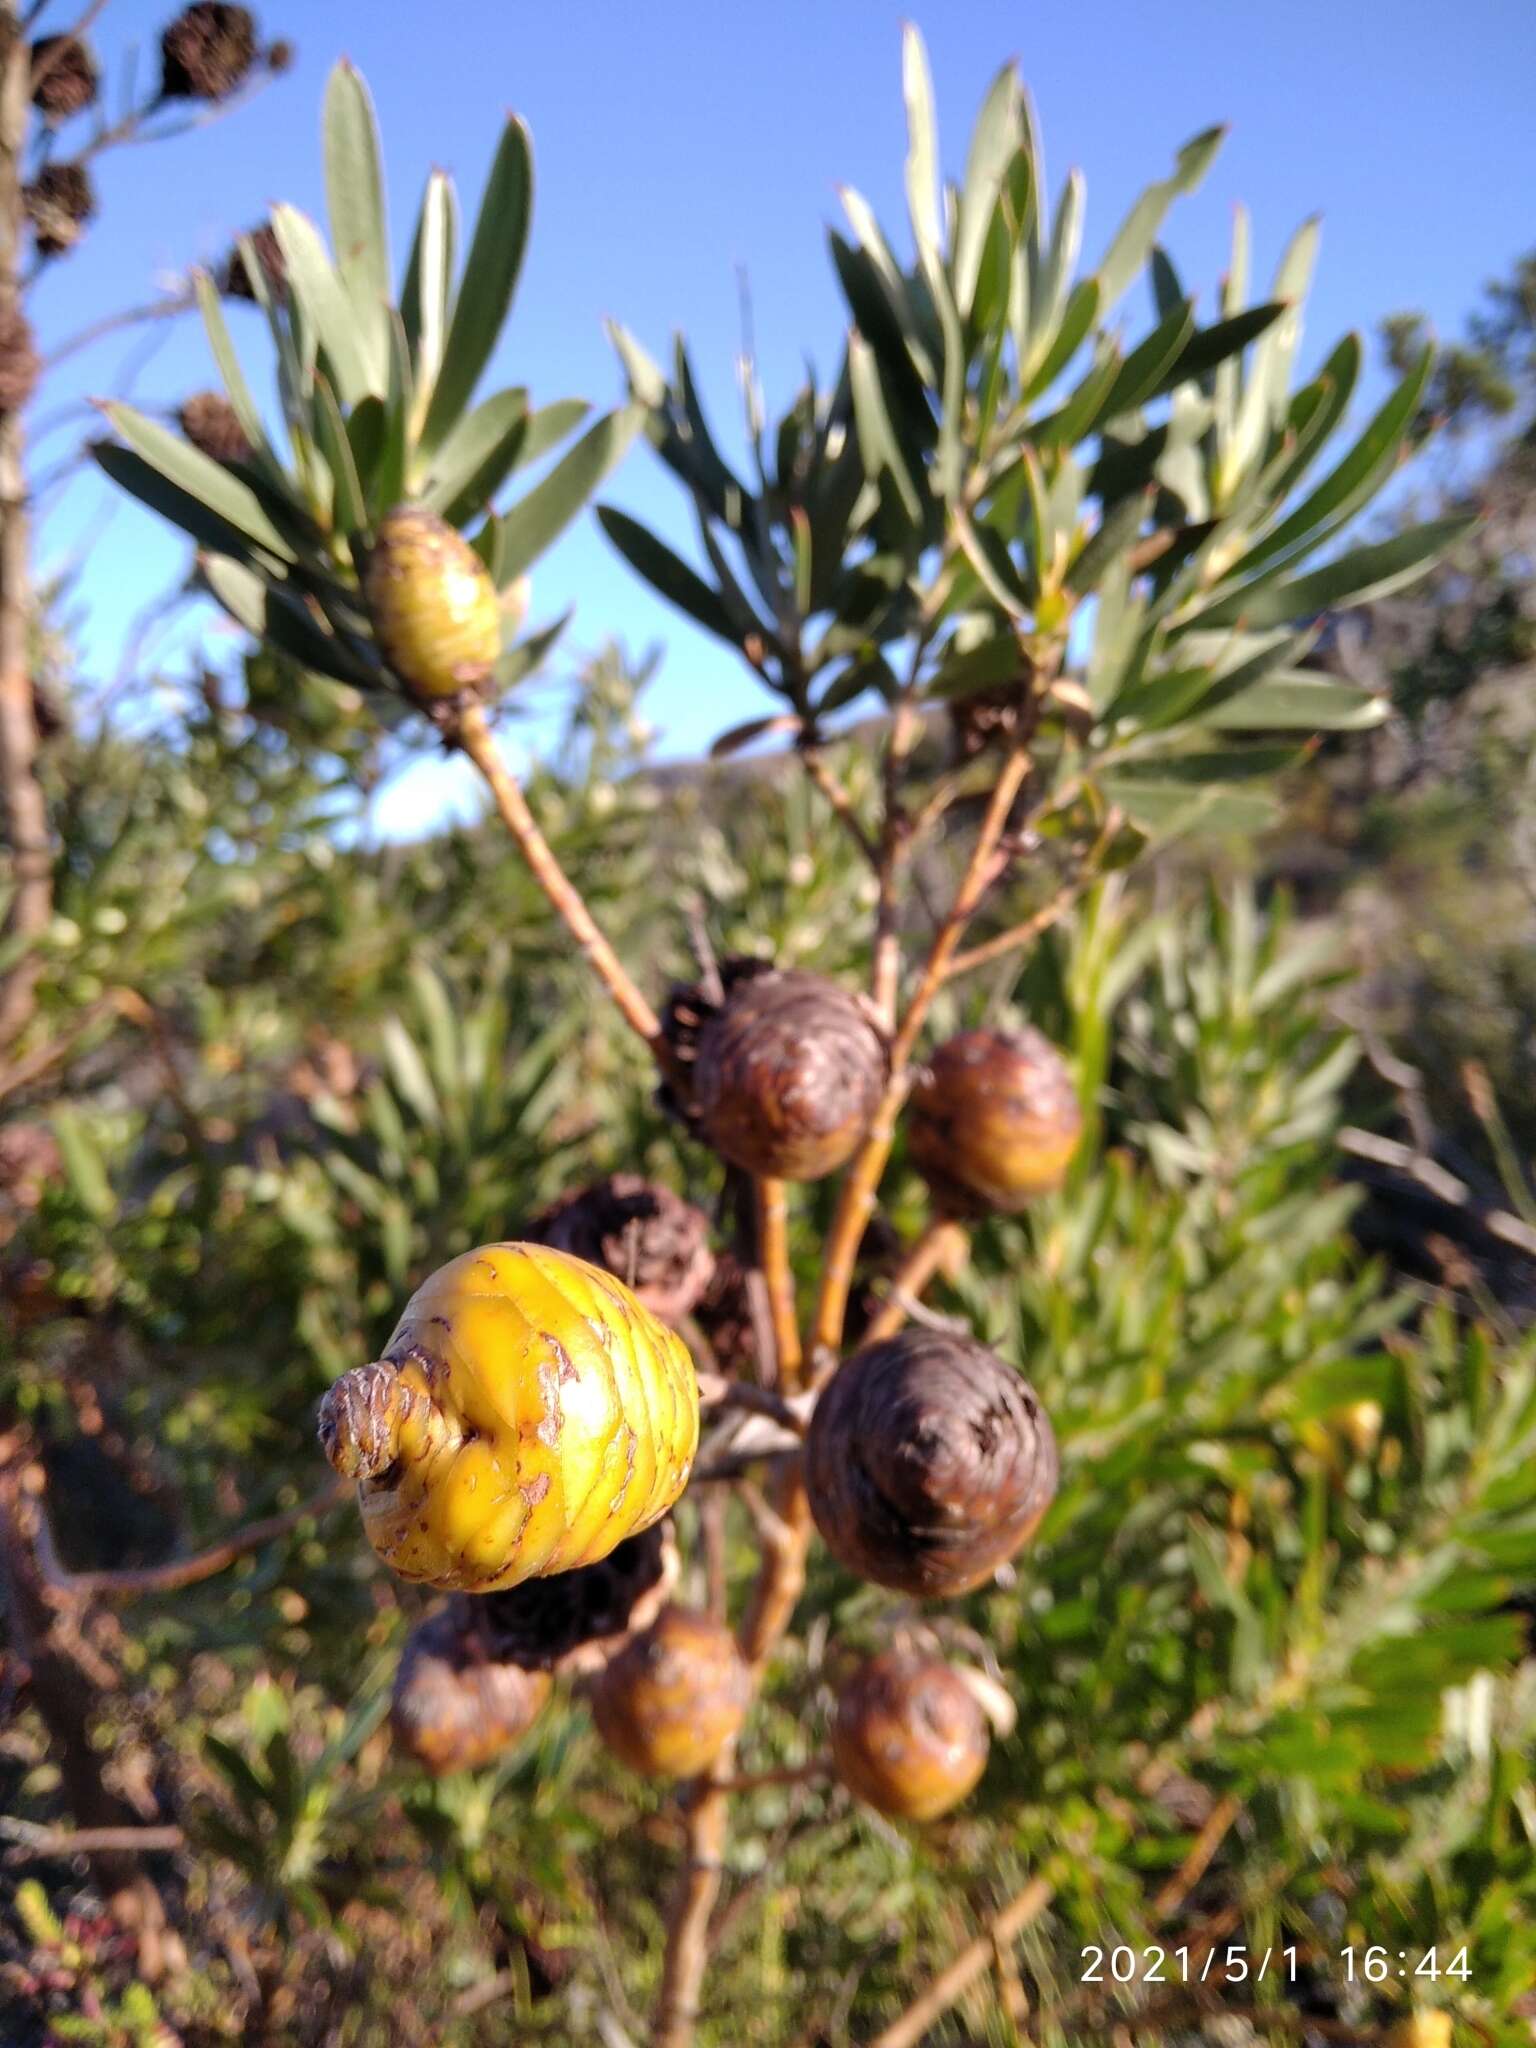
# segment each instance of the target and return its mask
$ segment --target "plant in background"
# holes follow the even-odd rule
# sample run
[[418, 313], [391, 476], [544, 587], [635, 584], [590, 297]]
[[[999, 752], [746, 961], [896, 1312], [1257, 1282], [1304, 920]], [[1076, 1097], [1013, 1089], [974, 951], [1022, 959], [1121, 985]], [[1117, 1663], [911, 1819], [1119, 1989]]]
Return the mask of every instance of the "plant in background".
[[[1055, 1908], [1067, 1939], [1109, 1895], [1110, 1830], [1168, 1831], [1150, 1810], [1162, 1778], [1125, 1775], [1133, 1744], [1224, 1781], [1206, 1860], [1249, 1803], [1262, 1813], [1322, 1714], [1346, 1731], [1332, 1784], [1342, 1805], [1359, 1791], [1375, 1703], [1412, 1693], [1400, 1761], [1433, 1767], [1425, 1702], [1511, 1654], [1499, 1623], [1407, 1635], [1462, 1553], [1485, 1555], [1524, 1502], [1512, 1465], [1439, 1440], [1442, 1508], [1382, 1581], [1370, 1532], [1410, 1504], [1397, 1469], [1350, 1470], [1342, 1500], [1307, 1425], [1367, 1391], [1407, 1457], [1408, 1373], [1377, 1340], [1395, 1312], [1331, 1264], [1336, 1217], [1306, 1225], [1241, 1170], [1209, 1204], [1185, 1204], [1098, 1150], [1112, 1016], [1152, 950], [1116, 961], [1116, 877], [1150, 845], [1197, 824], [1252, 827], [1269, 783], [1317, 733], [1371, 724], [1377, 701], [1307, 665], [1320, 613], [1408, 582], [1466, 528], [1448, 519], [1311, 563], [1386, 483], [1407, 437], [1430, 366], [1421, 356], [1356, 443], [1315, 476], [1360, 371], [1352, 337], [1291, 389], [1315, 226], [1290, 244], [1270, 301], [1247, 306], [1247, 222], [1241, 213], [1219, 318], [1203, 328], [1156, 235], [1171, 204], [1210, 167], [1220, 132], [1196, 137], [1083, 272], [1079, 178], [1049, 208], [1033, 113], [1007, 69], [980, 112], [962, 184], [942, 182], [924, 51], [907, 33], [909, 258], [853, 192], [832, 252], [852, 324], [833, 391], [809, 385], [771, 432], [748, 374], [749, 484], [715, 446], [681, 345], [671, 380], [619, 332], [632, 403], [597, 423], [518, 503], [496, 509], [506, 479], [573, 430], [583, 409], [506, 392], [472, 403], [516, 286], [532, 195], [527, 137], [510, 123], [457, 284], [449, 186], [433, 175], [397, 302], [385, 251], [378, 145], [362, 81], [341, 66], [326, 93], [326, 162], [333, 249], [291, 208], [276, 209], [273, 253], [245, 241], [241, 276], [268, 316], [282, 431], [250, 394], [209, 279], [197, 291], [245, 451], [218, 458], [121, 406], [102, 467], [196, 539], [204, 583], [246, 629], [301, 670], [366, 694], [389, 724], [417, 716], [470, 759], [570, 940], [649, 1053], [696, 1178], [726, 1194], [758, 1380], [715, 1370], [674, 1285], [653, 1311], [635, 1299], [648, 1244], [593, 1190], [581, 1241], [489, 1244], [420, 1279], [381, 1361], [343, 1371], [322, 1406], [321, 1435], [383, 1557], [459, 1602], [402, 1674], [396, 1722], [434, 1760], [516, 1691], [509, 1740], [544, 1702], [528, 1647], [560, 1602], [503, 1606], [611, 1566], [669, 1510], [714, 1580], [710, 1614], [603, 1599], [594, 1712], [611, 1746], [645, 1773], [686, 1773], [674, 1812], [685, 1847], [656, 1988], [655, 2043], [693, 2040], [725, 1869], [737, 1750], [766, 1720], [808, 1576], [949, 1599], [1012, 1569], [1032, 1597], [974, 1595], [994, 1641], [1038, 1656], [1035, 1750], [1013, 1753], [1011, 1863], [1029, 1878], [991, 1921], [1000, 1942]], [[690, 501], [703, 567], [611, 508], [599, 516], [635, 569], [735, 650], [783, 707], [723, 743], [782, 733], [873, 899], [861, 989], [800, 966], [728, 955], [655, 1009], [562, 865], [491, 737], [490, 716], [553, 638], [521, 633], [525, 572], [643, 426]], [[879, 1651], [839, 1699], [831, 1750], [845, 1784], [881, 1812], [936, 1817], [982, 1779], [988, 1736], [974, 1688], [927, 1648]], [[1039, 1032], [981, 1017], [966, 978], [995, 965], [1002, 997], [1080, 904], [1080, 944], [1055, 998], [1077, 1085]], [[1271, 1147], [1280, 1183], [1343, 1075], [1332, 1053], [1285, 1108], [1243, 1095], [1261, 1056], [1240, 1067], [1222, 1126]], [[886, 2033], [886, 2048], [918, 2039], [994, 1953], [986, 1938]], [[855, 1343], [848, 1318], [860, 1253], [882, 1227], [896, 1239], [884, 1295]], [[877, 773], [839, 756], [838, 719], [867, 698], [883, 711]], [[746, 1572], [709, 1531], [719, 1485], [754, 1534]], [[844, 1585], [831, 1607], [888, 1635], [912, 1618]], [[1530, 1440], [1529, 1371], [1504, 1389], [1500, 1447]], [[941, 1275], [986, 1343], [934, 1318], [921, 1296]], [[1132, 343], [1112, 317], [1145, 270], [1154, 314]], [[1174, 1051], [1143, 988], [1155, 1052], [1139, 1060], [1150, 1093]], [[1113, 1901], [1148, 1927], [1165, 1909], [1121, 1875]], [[942, 902], [925, 903], [917, 879], [944, 823]], [[1232, 977], [1253, 1012], [1290, 986], [1275, 962], [1264, 990]], [[901, 1181], [907, 1145], [933, 1196], [915, 1209]], [[924, 735], [953, 714], [962, 743], [938, 761]], [[1257, 1411], [1276, 1434], [1249, 1455], [1242, 1418]], [[1075, 1766], [1061, 1730], [1094, 1731], [1089, 1762]], [[1403, 1618], [1406, 1649], [1380, 1641], [1383, 1604]], [[1349, 1573], [1339, 1612], [1321, 1610], [1332, 1570]], [[970, 1031], [924, 1052], [938, 1020]], [[277, 1862], [293, 1878], [291, 1815]]]

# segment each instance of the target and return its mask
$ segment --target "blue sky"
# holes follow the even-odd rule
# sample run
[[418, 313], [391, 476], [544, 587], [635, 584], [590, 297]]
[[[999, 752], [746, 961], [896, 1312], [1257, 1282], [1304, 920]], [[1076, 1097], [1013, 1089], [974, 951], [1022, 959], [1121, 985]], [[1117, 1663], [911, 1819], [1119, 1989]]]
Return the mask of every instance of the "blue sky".
[[[262, 27], [298, 40], [297, 67], [248, 108], [168, 148], [119, 151], [100, 165], [101, 217], [81, 251], [54, 266], [33, 297], [44, 350], [105, 310], [153, 297], [159, 280], [219, 253], [276, 198], [320, 212], [319, 106], [326, 70], [345, 52], [368, 76], [383, 124], [399, 263], [426, 170], [446, 166], [472, 208], [505, 110], [522, 112], [534, 135], [539, 184], [531, 251], [497, 370], [544, 400], [569, 394], [611, 404], [622, 384], [601, 323], [617, 316], [657, 354], [683, 328], [716, 421], [734, 426], [739, 266], [751, 277], [758, 352], [771, 407], [792, 395], [806, 350], [829, 373], [840, 349], [840, 306], [824, 244], [840, 181], [859, 186], [894, 230], [903, 217], [899, 21], [910, 12], [930, 45], [947, 171], [959, 172], [975, 107], [998, 64], [1014, 56], [1037, 103], [1052, 189], [1073, 164], [1088, 177], [1087, 258], [1096, 258], [1129, 203], [1191, 133], [1219, 119], [1233, 130], [1202, 192], [1180, 204], [1165, 238], [1209, 312], [1237, 198], [1252, 209], [1257, 280], [1301, 217], [1320, 209], [1325, 227], [1302, 362], [1310, 366], [1343, 331], [1406, 304], [1455, 333], [1482, 285], [1536, 240], [1536, 8], [1527, 0], [1481, 0], [1451, 13], [1424, 0], [1288, 0], [1284, 5], [1106, 0], [1094, 8], [1030, 7], [975, 0], [901, 8], [874, 0], [785, 0], [756, 9], [700, 0], [551, 7], [510, 0], [461, 0], [452, 9], [363, 0], [267, 0]], [[647, 705], [667, 753], [687, 754], [762, 702], [725, 653], [639, 587], [587, 518], [536, 569], [534, 616], [577, 606], [571, 645], [664, 640], [669, 653]], [[88, 674], [110, 679], [141, 609], [185, 561], [177, 541], [90, 480], [51, 500], [42, 524], [42, 563], [79, 568]], [[171, 335], [134, 386], [139, 403], [163, 406], [212, 379], [199, 332], [190, 322]], [[687, 523], [669, 480], [642, 446], [604, 495], [684, 543]], [[133, 345], [119, 340], [81, 357], [36, 406], [39, 424], [64, 403], [115, 389]], [[111, 0], [95, 33], [108, 59], [138, 41], [147, 67], [168, 6]], [[379, 824], [393, 830], [453, 795], [436, 767], [387, 799]], [[264, 372], [255, 317], [238, 334], [253, 373]], [[69, 448], [61, 432], [37, 452], [39, 477]], [[63, 26], [76, 12], [53, 0], [42, 26]]]

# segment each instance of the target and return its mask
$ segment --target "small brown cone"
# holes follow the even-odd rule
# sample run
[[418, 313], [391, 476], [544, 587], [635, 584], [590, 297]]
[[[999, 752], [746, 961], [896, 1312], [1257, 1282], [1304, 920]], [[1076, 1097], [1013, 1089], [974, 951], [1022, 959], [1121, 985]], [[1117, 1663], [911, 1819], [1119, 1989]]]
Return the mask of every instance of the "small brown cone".
[[889, 1064], [883, 1039], [859, 999], [825, 976], [734, 960], [722, 967], [723, 1000], [716, 1002], [697, 987], [673, 991], [663, 1026], [678, 1055], [686, 1114], [707, 1142], [730, 1164], [755, 1175], [798, 1182], [819, 1179], [846, 1163], [869, 1125], [884, 1088]]
[[670, 1522], [663, 1522], [626, 1541], [600, 1561], [547, 1579], [531, 1579], [508, 1591], [481, 1596], [461, 1595], [458, 1603], [479, 1630], [488, 1658], [566, 1675], [584, 1675], [600, 1669], [631, 1637], [649, 1627], [663, 1608], [678, 1577], [679, 1562]]
[[814, 1410], [805, 1448], [805, 1485], [815, 1523], [835, 1558], [860, 1578], [915, 1596], [949, 1598], [982, 1584], [1028, 1540], [1053, 1498], [1059, 1470], [1054, 1434], [1037, 1398], [1019, 1373], [972, 1338], [915, 1327], [857, 1352], [836, 1374]]
[[832, 1753], [838, 1777], [856, 1797], [890, 1818], [929, 1821], [954, 1807], [972, 1791], [985, 1770], [990, 1742], [987, 1718], [969, 1685], [942, 1659], [893, 1648], [861, 1664], [840, 1689], [832, 1733]]
[[906, 1124], [909, 1153], [942, 1206], [959, 1215], [1014, 1211], [1061, 1185], [1081, 1134], [1082, 1112], [1070, 1073], [1060, 1053], [1035, 1029], [1028, 1027], [1018, 1032], [971, 1031], [946, 1041], [932, 1056], [912, 1091]]
[[193, 394], [180, 408], [179, 423], [185, 438], [201, 452], [217, 462], [232, 465], [249, 461], [254, 451], [232, 406], [226, 398], [215, 392]]
[[391, 1723], [396, 1743], [435, 1776], [483, 1765], [522, 1739], [537, 1718], [552, 1688], [549, 1674], [487, 1657], [477, 1632], [465, 1625], [456, 1603], [418, 1625], [407, 1639], [396, 1674], [391, 1706]]
[[86, 43], [68, 34], [41, 37], [31, 47], [32, 103], [52, 123], [60, 123], [92, 106], [98, 96], [99, 77], [95, 61]]
[[708, 1243], [710, 1224], [703, 1212], [667, 1188], [622, 1172], [566, 1196], [538, 1216], [523, 1234], [530, 1240], [563, 1250], [607, 1269], [626, 1283], [652, 1312], [672, 1323], [691, 1312], [709, 1285], [716, 1263]]
[[161, 92], [164, 99], [198, 99], [218, 103], [230, 97], [248, 77], [258, 57], [255, 20], [249, 9], [220, 0], [195, 0], [166, 28], [161, 39], [162, 67]]
[[[250, 229], [247, 239], [254, 253], [270, 295], [278, 304], [286, 304], [288, 296], [286, 260], [276, 233], [268, 222]], [[258, 295], [247, 265], [244, 250], [237, 244], [226, 259], [219, 280], [219, 289], [228, 297], [256, 302]]]
[[46, 164], [35, 181], [23, 188], [23, 203], [33, 227], [38, 256], [49, 259], [66, 253], [75, 246], [96, 210], [94, 187], [87, 168], [80, 163]]
[[600, 1736], [621, 1761], [643, 1776], [689, 1778], [709, 1767], [739, 1730], [751, 1696], [751, 1680], [728, 1627], [706, 1615], [669, 1605], [647, 1632], [634, 1638], [604, 1669], [593, 1690], [593, 1714]]

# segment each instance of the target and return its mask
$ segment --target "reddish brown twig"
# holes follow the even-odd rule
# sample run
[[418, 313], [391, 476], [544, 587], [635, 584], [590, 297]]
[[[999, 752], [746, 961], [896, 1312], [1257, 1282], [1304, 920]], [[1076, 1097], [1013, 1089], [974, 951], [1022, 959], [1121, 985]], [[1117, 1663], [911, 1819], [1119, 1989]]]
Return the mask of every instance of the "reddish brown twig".
[[985, 1931], [964, 1948], [903, 2015], [872, 2042], [870, 2048], [915, 2048], [936, 2021], [962, 1997], [974, 1980], [991, 1966], [999, 1949], [1014, 1941], [1050, 1905], [1054, 1888], [1042, 1879], [1034, 1878], [988, 1921]]
[[646, 1043], [659, 1065], [666, 1069], [671, 1060], [658, 1018], [593, 917], [581, 893], [568, 878], [535, 819], [518, 782], [504, 763], [480, 705], [471, 705], [460, 713], [449, 735], [474, 764], [486, 781], [496, 808], [534, 878], [629, 1027]]
[[0, 1822], [0, 1832], [11, 1834], [24, 1830], [4, 1853], [3, 1862], [8, 1866], [80, 1855], [141, 1854], [173, 1852], [185, 1847], [185, 1832], [177, 1825], [154, 1825], [65, 1829], [53, 1828], [28, 1828], [20, 1822]]
[[879, 850], [860, 820], [851, 795], [818, 748], [803, 747], [800, 756], [808, 777], [825, 799], [854, 844], [868, 863], [878, 870], [880, 859]]
[[793, 1272], [790, 1260], [788, 1233], [787, 1186], [781, 1179], [754, 1178], [758, 1261], [766, 1285], [773, 1330], [778, 1386], [783, 1392], [793, 1392], [799, 1383], [802, 1358]]
[[299, 1506], [251, 1523], [203, 1551], [156, 1566], [133, 1569], [70, 1572], [59, 1564], [45, 1514], [40, 1514], [35, 1544], [49, 1593], [57, 1601], [77, 1603], [95, 1599], [129, 1599], [181, 1590], [217, 1575], [240, 1558], [288, 1534], [309, 1520], [330, 1511], [351, 1494], [350, 1486], [334, 1480]]
[[958, 1272], [966, 1256], [970, 1239], [963, 1225], [942, 1214], [935, 1217], [910, 1249], [890, 1284], [885, 1302], [864, 1330], [861, 1342], [870, 1345], [896, 1334], [903, 1326], [931, 1280], [940, 1272]]

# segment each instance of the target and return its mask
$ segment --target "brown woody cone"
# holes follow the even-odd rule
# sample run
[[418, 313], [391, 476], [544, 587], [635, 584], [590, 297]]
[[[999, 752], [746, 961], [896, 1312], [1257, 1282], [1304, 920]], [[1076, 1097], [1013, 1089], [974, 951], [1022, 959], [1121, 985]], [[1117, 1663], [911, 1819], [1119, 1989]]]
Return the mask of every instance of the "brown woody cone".
[[97, 66], [86, 44], [72, 35], [51, 35], [37, 39], [31, 46], [32, 103], [50, 122], [59, 123], [85, 110], [96, 101], [99, 85]]
[[703, 1332], [723, 1374], [748, 1380], [763, 1377], [746, 1270], [733, 1253], [725, 1252], [716, 1257], [714, 1274], [694, 1312], [694, 1319]]
[[814, 1411], [805, 1447], [805, 1482], [813, 1517], [831, 1552], [849, 1569], [864, 1579], [913, 1595], [945, 1598], [977, 1587], [1028, 1540], [1054, 1495], [1059, 1469], [1054, 1435], [1037, 1398], [1022, 1376], [975, 1340], [941, 1331], [910, 1329], [856, 1353], [836, 1374]]
[[629, 1767], [645, 1776], [689, 1778], [709, 1767], [739, 1730], [750, 1700], [751, 1680], [729, 1627], [707, 1615], [669, 1605], [645, 1633], [633, 1638], [602, 1672], [593, 1691], [593, 1717], [604, 1742]]
[[19, 310], [13, 308], [0, 313], [0, 416], [10, 415], [24, 408], [32, 396], [41, 368], [30, 324]]
[[191, 444], [214, 461], [232, 465], [249, 461], [254, 451], [233, 407], [225, 397], [215, 392], [193, 394], [182, 406], [178, 416], [182, 433]]
[[840, 1689], [832, 1731], [832, 1753], [838, 1777], [855, 1796], [888, 1817], [921, 1821], [935, 1818], [965, 1799], [984, 1773], [991, 1741], [987, 1719], [974, 1694], [957, 1672], [941, 1659], [909, 1650], [891, 1649], [861, 1664]]
[[[279, 304], [286, 304], [288, 294], [286, 259], [275, 231], [268, 222], [250, 229], [248, 238], [272, 298]], [[226, 258], [218, 284], [225, 296], [255, 302], [258, 295], [248, 270], [244, 250], [237, 244]]]
[[715, 1260], [708, 1243], [710, 1224], [703, 1212], [665, 1187], [648, 1182], [638, 1175], [621, 1172], [562, 1198], [539, 1216], [523, 1233], [528, 1239], [568, 1252], [607, 1269], [625, 1282], [654, 1313], [673, 1323], [693, 1310], [714, 1274]]
[[1034, 1028], [1014, 1032], [974, 1031], [958, 1035], [937, 1048], [914, 1087], [907, 1115], [908, 1152], [942, 1205], [957, 1215], [1016, 1211], [1061, 1184], [1081, 1135], [1082, 1113], [1071, 1074], [1061, 1054]]
[[33, 225], [37, 253], [48, 259], [68, 252], [78, 242], [86, 224], [94, 217], [96, 207], [93, 183], [85, 166], [78, 163], [46, 164], [35, 181], [23, 188], [25, 210]]
[[678, 1558], [669, 1523], [661, 1523], [624, 1542], [599, 1562], [547, 1579], [531, 1579], [508, 1591], [481, 1596], [458, 1596], [453, 1607], [477, 1631], [489, 1659], [516, 1663], [527, 1669], [579, 1674], [599, 1669], [634, 1634], [650, 1626], [665, 1603], [678, 1575]]
[[196, 0], [167, 27], [161, 38], [162, 67], [161, 96], [166, 99], [199, 99], [217, 103], [230, 97], [247, 78], [257, 59], [255, 18], [247, 8], [217, 0]]
[[862, 1138], [883, 1092], [888, 1066], [885, 1044], [861, 1001], [837, 984], [816, 974], [733, 960], [722, 967], [723, 1000], [716, 1003], [697, 987], [675, 991], [662, 1022], [682, 1069], [686, 1113], [708, 1143], [731, 1164], [758, 1176], [800, 1181], [819, 1179], [844, 1163]]
[[477, 1767], [516, 1743], [528, 1732], [550, 1693], [552, 1681], [547, 1673], [488, 1658], [476, 1632], [463, 1626], [461, 1616], [450, 1606], [418, 1625], [407, 1639], [396, 1674], [391, 1707], [391, 1723], [396, 1742], [434, 1775]]

